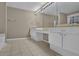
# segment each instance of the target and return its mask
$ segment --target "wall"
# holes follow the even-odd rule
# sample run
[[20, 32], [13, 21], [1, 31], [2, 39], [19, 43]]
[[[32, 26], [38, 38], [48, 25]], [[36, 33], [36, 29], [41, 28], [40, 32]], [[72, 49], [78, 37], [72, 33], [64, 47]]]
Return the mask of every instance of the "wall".
[[6, 6], [5, 2], [0, 2], [0, 33], [5, 33], [5, 27], [6, 15]]
[[63, 13], [59, 13], [58, 16], [58, 23], [61, 24], [67, 24], [67, 15]]
[[[7, 37], [10, 38], [22, 37], [26, 37], [28, 33], [30, 26], [29, 24], [31, 20], [32, 22], [33, 18], [33, 14], [30, 12], [29, 12], [22, 10], [14, 8], [8, 7], [7, 10], [7, 20], [8, 18], [7, 25]], [[32, 24], [33, 26], [33, 23]]]
[[54, 24], [53, 23], [55, 19], [55, 17], [50, 15], [43, 14], [42, 19], [43, 17], [43, 27], [53, 27]]
[[52, 16], [43, 14], [40, 14], [34, 15], [34, 13], [30, 11], [27, 11], [15, 8], [9, 7], [7, 7], [7, 20], [8, 18], [7, 25], [7, 37], [9, 38], [13, 38], [20, 37], [18, 38], [22, 37], [20, 38], [25, 37], [28, 35], [29, 29], [29, 28], [34, 27], [49, 27], [47, 26], [52, 27], [53, 25], [53, 20]]

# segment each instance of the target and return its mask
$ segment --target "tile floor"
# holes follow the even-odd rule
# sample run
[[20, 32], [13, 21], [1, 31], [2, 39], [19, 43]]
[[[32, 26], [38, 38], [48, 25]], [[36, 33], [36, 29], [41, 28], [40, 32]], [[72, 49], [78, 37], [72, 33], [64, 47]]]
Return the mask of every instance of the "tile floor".
[[0, 56], [59, 56], [61, 55], [57, 53], [49, 48], [49, 44], [48, 44], [44, 42], [37, 42], [31, 39], [27, 38], [28, 39], [23, 39], [9, 40], [11, 39], [7, 40], [6, 44], [7, 42], [7, 45], [3, 48], [0, 50]]

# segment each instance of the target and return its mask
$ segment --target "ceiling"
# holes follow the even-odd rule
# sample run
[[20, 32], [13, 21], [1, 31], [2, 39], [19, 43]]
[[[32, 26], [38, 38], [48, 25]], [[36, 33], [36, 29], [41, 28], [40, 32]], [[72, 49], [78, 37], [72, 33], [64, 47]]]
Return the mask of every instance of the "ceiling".
[[7, 6], [12, 7], [13, 7], [21, 9], [32, 11], [34, 11], [41, 7], [45, 2], [7, 2]]
[[47, 14], [54, 15], [59, 13], [63, 13], [68, 14], [73, 13], [78, 11], [79, 13], [79, 2], [58, 2], [53, 4], [43, 11], [43, 12]]
[[[43, 12], [43, 13], [51, 15], [56, 15], [58, 13], [66, 13], [67, 14], [72, 13], [78, 11], [79, 11], [79, 2], [57, 2], [55, 3], [54, 3], [50, 6], [46, 8]], [[41, 7], [45, 2], [7, 2], [7, 6], [12, 7], [18, 8], [26, 10], [34, 11]]]

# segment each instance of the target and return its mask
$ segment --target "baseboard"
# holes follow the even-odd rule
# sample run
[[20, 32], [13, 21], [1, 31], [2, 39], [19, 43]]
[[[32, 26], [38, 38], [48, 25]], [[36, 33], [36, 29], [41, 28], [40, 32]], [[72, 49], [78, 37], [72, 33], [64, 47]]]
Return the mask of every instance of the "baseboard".
[[24, 40], [28, 38], [26, 38], [9, 38], [6, 40]]
[[63, 56], [79, 56], [79, 54], [71, 52], [71, 51], [66, 50], [62, 48], [57, 47], [52, 44], [50, 44], [50, 49], [54, 50], [55, 51]]

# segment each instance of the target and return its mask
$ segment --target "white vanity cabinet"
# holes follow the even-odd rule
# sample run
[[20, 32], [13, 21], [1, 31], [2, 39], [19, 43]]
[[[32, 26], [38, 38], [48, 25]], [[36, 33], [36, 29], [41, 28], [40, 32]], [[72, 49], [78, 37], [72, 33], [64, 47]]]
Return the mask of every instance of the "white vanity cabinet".
[[72, 28], [74, 29], [69, 30], [71, 29], [67, 30], [68, 31], [64, 34], [63, 43], [63, 49], [70, 51], [74, 53], [75, 53], [79, 54], [79, 28], [74, 28], [76, 29]]
[[50, 30], [49, 37], [50, 48], [54, 50], [62, 55], [79, 55], [79, 27], [59, 27], [57, 28], [53, 30], [54, 29]]
[[40, 33], [41, 31], [40, 27], [39, 29], [37, 28], [32, 28], [30, 31], [31, 38], [36, 41], [40, 41], [43, 40], [43, 34]]
[[62, 42], [63, 44], [62, 40], [63, 36], [62, 38], [62, 33], [58, 31], [60, 30], [57, 31], [55, 28], [52, 32], [52, 30], [50, 30], [49, 37], [49, 43], [61, 48], [62, 48]]

